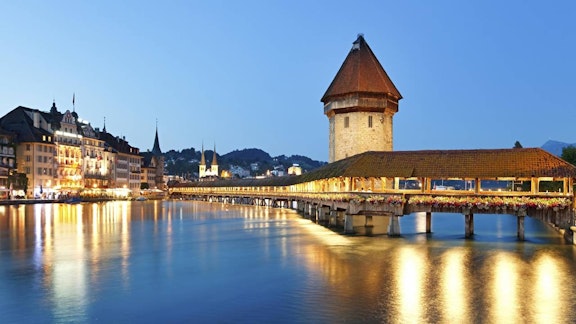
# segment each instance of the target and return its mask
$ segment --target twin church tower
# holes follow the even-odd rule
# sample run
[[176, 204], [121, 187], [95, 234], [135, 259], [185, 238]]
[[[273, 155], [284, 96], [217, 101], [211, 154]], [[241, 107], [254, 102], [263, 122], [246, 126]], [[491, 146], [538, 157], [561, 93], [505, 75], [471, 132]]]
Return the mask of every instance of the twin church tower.
[[367, 151], [393, 151], [393, 116], [398, 110], [398, 101], [403, 98], [360, 33], [354, 42], [351, 50], [321, 100], [324, 104], [324, 112], [329, 120], [329, 162], [337, 161]]
[[[358, 154], [369, 151], [393, 151], [393, 116], [398, 110], [398, 101], [403, 98], [366, 42], [361, 33], [353, 44], [352, 48], [321, 100], [324, 104], [324, 112], [329, 120], [329, 162], [334, 162]], [[210, 167], [206, 163], [203, 147], [199, 168], [199, 179], [211, 179], [218, 178], [218, 167], [215, 147]]]

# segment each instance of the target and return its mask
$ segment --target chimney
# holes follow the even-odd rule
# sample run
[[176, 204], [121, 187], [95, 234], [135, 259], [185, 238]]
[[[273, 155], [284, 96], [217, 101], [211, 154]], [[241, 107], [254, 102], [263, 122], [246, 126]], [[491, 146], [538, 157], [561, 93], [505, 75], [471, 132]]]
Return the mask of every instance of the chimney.
[[40, 128], [40, 113], [36, 111], [34, 112], [33, 113], [33, 126], [36, 128]]

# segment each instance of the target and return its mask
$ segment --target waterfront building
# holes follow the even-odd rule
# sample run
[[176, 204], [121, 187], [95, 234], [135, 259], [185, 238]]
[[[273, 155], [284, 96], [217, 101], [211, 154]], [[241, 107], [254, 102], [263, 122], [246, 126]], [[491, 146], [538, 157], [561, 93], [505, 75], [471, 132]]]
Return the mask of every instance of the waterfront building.
[[217, 160], [217, 155], [215, 145], [214, 146], [213, 157], [209, 168], [206, 162], [204, 148], [202, 144], [201, 160], [199, 166], [199, 180], [213, 180], [218, 178], [219, 176]]
[[138, 194], [140, 190], [142, 157], [138, 148], [132, 146], [126, 141], [125, 137], [114, 136], [106, 131], [105, 125], [103, 129], [99, 134], [99, 138], [105, 141], [106, 145], [109, 146], [114, 155], [114, 175], [112, 185], [115, 188], [126, 189], [126, 195], [130, 194]]
[[159, 144], [158, 129], [156, 126], [155, 138], [152, 151], [141, 153], [142, 157], [141, 178], [141, 183], [146, 185], [147, 188], [152, 189], [157, 189], [164, 190], [166, 182], [164, 178], [165, 161]]
[[361, 33], [353, 44], [352, 48], [321, 100], [324, 104], [324, 114], [329, 118], [329, 163], [351, 156], [368, 151], [393, 151], [393, 116], [398, 110], [398, 101], [403, 98], [393, 83], [366, 42]]
[[85, 188], [88, 188], [100, 190], [110, 187], [114, 173], [114, 155], [110, 147], [104, 144], [106, 142], [98, 137], [98, 129], [94, 129], [90, 124], [80, 121], [80, 126], [82, 131], [83, 137], [82, 155], [83, 159], [83, 169]]
[[14, 184], [11, 182], [15, 180], [14, 179], [15, 158], [16, 158], [13, 140], [14, 137], [12, 133], [2, 129], [0, 129], [0, 199], [6, 199], [10, 197], [10, 193], [11, 189], [14, 189]]
[[[62, 194], [75, 194], [82, 190], [106, 190], [110, 188], [120, 188], [124, 190], [119, 194], [114, 192], [115, 196], [127, 195], [129, 191], [136, 194], [140, 188], [141, 157], [138, 148], [130, 146], [127, 141], [106, 132], [105, 125], [103, 131], [94, 128], [87, 122], [80, 119], [75, 111], [60, 113], [54, 101], [50, 110], [46, 112], [35, 109], [19, 106], [0, 118], [0, 162], [0, 199], [3, 185], [7, 187], [11, 185], [14, 191], [24, 189], [27, 197], [57, 198]], [[11, 173], [12, 183], [6, 183]], [[10, 164], [14, 170], [10, 170]]]
[[49, 195], [53, 193], [54, 177], [56, 173], [54, 157], [57, 151], [56, 145], [54, 140], [53, 127], [57, 127], [57, 123], [53, 123], [53, 117], [51, 114], [30, 108], [19, 106], [0, 118], [0, 127], [5, 130], [13, 133], [16, 146], [16, 171], [25, 175], [27, 179], [26, 194], [29, 197], [40, 197], [44, 195]]
[[77, 122], [77, 113], [72, 114], [68, 109], [62, 116], [59, 129], [54, 131], [54, 142], [56, 145], [55, 163], [56, 173], [54, 177], [54, 188], [68, 193], [75, 193], [84, 187], [84, 183], [82, 163], [82, 149], [83, 135], [78, 131]]

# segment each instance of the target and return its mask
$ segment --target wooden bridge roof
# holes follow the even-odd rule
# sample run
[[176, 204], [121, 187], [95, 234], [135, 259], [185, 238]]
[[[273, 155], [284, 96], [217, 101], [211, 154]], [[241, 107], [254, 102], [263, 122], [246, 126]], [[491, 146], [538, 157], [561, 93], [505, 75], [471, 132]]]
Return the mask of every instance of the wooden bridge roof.
[[576, 167], [554, 155], [539, 148], [515, 148], [513, 149], [485, 149], [463, 150], [433, 150], [382, 152], [366, 152], [329, 164], [306, 175], [310, 177], [328, 178], [341, 176], [346, 177], [404, 177], [461, 178], [485, 178], [508, 177], [524, 178], [539, 177], [576, 178]]
[[298, 176], [265, 178], [267, 179], [247, 179], [225, 180], [210, 182], [199, 182], [187, 185], [197, 187], [246, 186], [284, 186], [324, 179], [343, 177], [397, 177], [408, 178], [412, 177], [445, 178], [475, 178], [488, 179], [501, 177], [520, 178], [543, 177], [566, 178], [576, 178], [576, 167], [554, 155], [539, 148], [516, 148], [512, 149], [441, 150], [377, 152], [373, 151], [360, 154], [328, 164], [311, 172]]

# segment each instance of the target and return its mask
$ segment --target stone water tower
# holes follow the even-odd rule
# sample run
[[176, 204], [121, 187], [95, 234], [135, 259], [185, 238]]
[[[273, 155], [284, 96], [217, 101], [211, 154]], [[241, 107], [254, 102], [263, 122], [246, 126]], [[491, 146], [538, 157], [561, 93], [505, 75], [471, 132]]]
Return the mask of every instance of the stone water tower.
[[329, 120], [329, 163], [368, 151], [393, 151], [393, 116], [398, 110], [398, 101], [403, 98], [366, 42], [362, 34], [359, 34], [348, 55], [321, 100], [324, 104], [324, 112]]

